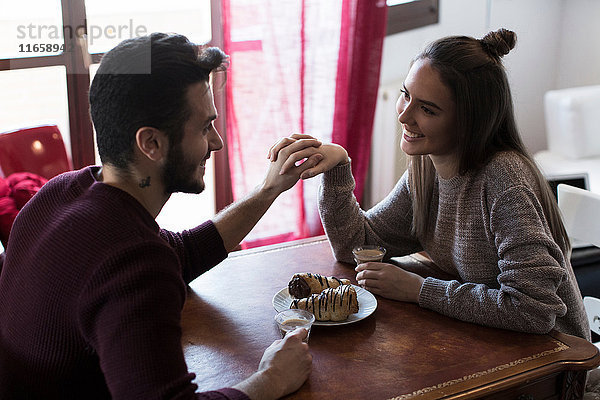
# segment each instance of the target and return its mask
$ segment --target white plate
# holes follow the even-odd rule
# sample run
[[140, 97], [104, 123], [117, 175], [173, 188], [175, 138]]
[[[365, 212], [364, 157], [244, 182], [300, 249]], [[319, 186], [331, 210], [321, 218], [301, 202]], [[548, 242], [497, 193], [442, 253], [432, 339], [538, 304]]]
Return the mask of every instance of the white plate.
[[[323, 325], [327, 326], [332, 325], [341, 325], [353, 323], [361, 320], [372, 314], [377, 309], [377, 301], [373, 294], [366, 290], [356, 285], [352, 285], [356, 291], [359, 305], [359, 313], [350, 314], [346, 320], [340, 321], [315, 321], [313, 325]], [[287, 286], [275, 294], [272, 301], [274, 308], [278, 312], [288, 309], [293, 299], [290, 295]]]

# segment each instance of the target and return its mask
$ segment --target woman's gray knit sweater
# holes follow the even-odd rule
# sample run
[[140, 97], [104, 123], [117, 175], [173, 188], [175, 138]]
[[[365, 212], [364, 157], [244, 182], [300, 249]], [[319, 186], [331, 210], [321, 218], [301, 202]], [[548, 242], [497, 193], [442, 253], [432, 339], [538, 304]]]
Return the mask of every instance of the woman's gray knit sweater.
[[419, 305], [451, 317], [488, 326], [534, 333], [547, 333], [552, 329], [589, 339], [590, 332], [580, 292], [570, 263], [552, 237], [539, 200], [539, 191], [533, 172], [516, 153], [499, 153], [484, 169], [445, 180], [437, 176], [433, 193], [426, 237], [416, 237], [411, 234], [412, 209], [407, 172], [403, 175], [389, 195], [369, 211], [361, 210], [353, 194], [355, 184], [349, 164], [338, 166], [324, 174], [319, 196], [319, 212], [335, 256], [339, 261], [352, 262], [352, 247], [363, 244], [380, 244], [387, 248], [387, 257], [401, 256], [425, 250], [436, 264], [421, 287]]

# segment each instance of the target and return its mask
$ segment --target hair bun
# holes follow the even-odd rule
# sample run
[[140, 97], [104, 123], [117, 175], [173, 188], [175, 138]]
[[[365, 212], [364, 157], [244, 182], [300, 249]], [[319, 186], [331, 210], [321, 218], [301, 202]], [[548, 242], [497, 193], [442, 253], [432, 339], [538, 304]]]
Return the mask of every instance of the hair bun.
[[510, 52], [515, 47], [516, 41], [516, 34], [515, 32], [502, 28], [499, 30], [487, 33], [480, 41], [487, 53], [495, 59], [499, 59]]
[[226, 71], [230, 64], [229, 56], [225, 54], [222, 50], [216, 47], [200, 46], [199, 51], [198, 57], [198, 61], [207, 69], [211, 71]]

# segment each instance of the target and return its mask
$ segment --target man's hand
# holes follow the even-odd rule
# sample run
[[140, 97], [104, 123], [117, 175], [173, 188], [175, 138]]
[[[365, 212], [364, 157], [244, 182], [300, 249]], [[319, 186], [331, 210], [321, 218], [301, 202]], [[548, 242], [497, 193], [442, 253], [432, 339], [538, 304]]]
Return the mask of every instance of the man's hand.
[[420, 291], [424, 278], [418, 275], [388, 263], [370, 262], [359, 264], [354, 270], [358, 272], [356, 278], [360, 286], [375, 294], [394, 300], [413, 302], [418, 303]]
[[265, 350], [257, 372], [245, 381], [235, 386], [235, 388], [244, 392], [252, 399], [276, 399], [298, 390], [308, 377], [312, 369], [312, 357], [308, 350], [308, 345], [301, 341], [309, 334], [306, 329], [300, 328], [288, 334], [284, 339], [277, 340]]

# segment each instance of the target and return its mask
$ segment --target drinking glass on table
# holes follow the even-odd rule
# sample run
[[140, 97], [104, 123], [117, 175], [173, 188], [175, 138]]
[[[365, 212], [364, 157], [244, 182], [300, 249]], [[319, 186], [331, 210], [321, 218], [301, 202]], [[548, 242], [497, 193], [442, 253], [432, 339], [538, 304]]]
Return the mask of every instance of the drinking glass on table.
[[308, 333], [306, 337], [303, 341], [308, 343], [311, 327], [315, 320], [315, 316], [310, 312], [300, 309], [289, 309], [279, 312], [275, 317], [275, 322], [277, 323], [282, 339], [289, 332], [293, 331], [298, 328], [303, 328], [307, 329]]
[[356, 263], [360, 264], [368, 262], [381, 262], [386, 254], [386, 250], [384, 247], [377, 245], [363, 245], [354, 248], [352, 252]]

